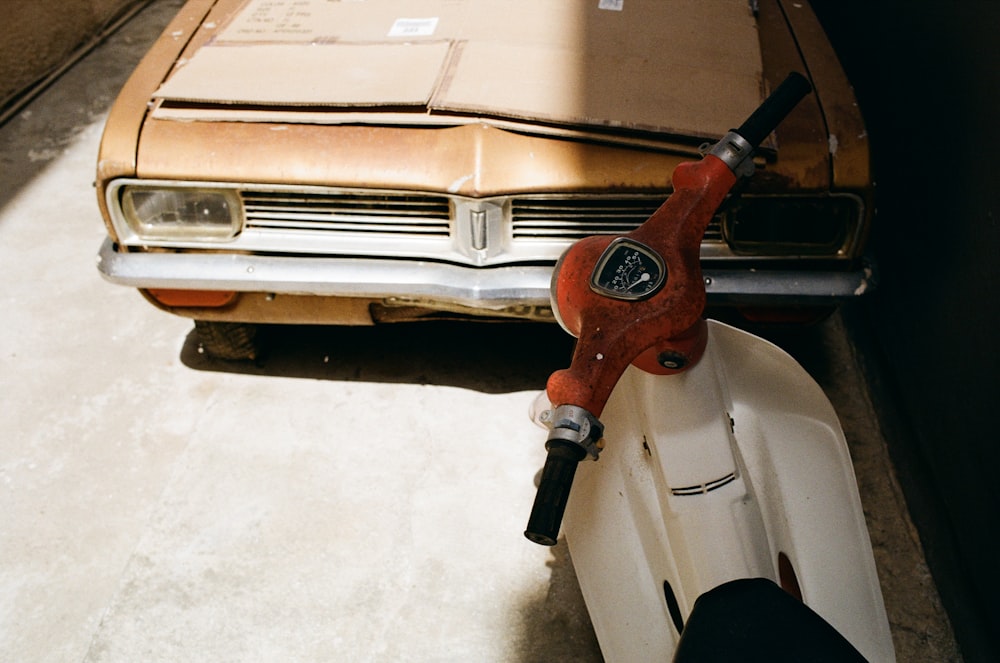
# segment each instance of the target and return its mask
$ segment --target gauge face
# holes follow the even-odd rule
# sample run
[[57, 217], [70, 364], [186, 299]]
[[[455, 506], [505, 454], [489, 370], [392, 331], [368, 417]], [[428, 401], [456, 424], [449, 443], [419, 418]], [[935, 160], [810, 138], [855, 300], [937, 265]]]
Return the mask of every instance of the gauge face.
[[618, 238], [611, 243], [600, 258], [590, 279], [591, 288], [600, 295], [623, 300], [640, 300], [655, 294], [666, 281], [667, 273], [666, 267], [662, 259], [656, 252], [642, 244], [626, 238]]

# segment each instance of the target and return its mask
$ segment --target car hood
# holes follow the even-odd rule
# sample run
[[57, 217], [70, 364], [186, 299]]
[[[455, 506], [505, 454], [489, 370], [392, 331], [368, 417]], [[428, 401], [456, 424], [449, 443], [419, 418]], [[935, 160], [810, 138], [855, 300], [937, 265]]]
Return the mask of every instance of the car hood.
[[[241, 66], [228, 71], [221, 62], [236, 53], [266, 53], [276, 38], [233, 38], [246, 11], [265, 11], [265, 5], [311, 7], [304, 29], [309, 40], [284, 44], [310, 49], [351, 41], [317, 18], [317, 2], [246, 2], [242, 0], [189, 0], [131, 77], [110, 114], [97, 163], [100, 205], [106, 183], [118, 177], [170, 180], [321, 185], [431, 191], [474, 197], [504, 195], [511, 192], [656, 193], [668, 191], [674, 166], [698, 156], [698, 146], [740, 122], [758, 103], [757, 77], [739, 85], [745, 92], [729, 97], [730, 85], [708, 84], [714, 74], [694, 76], [680, 49], [660, 31], [627, 32], [618, 14], [576, 2], [536, 3], [563, 7], [583, 35], [593, 34], [606, 53], [614, 53], [614, 45], [627, 42], [631, 59], [639, 58], [640, 45], [650, 52], [669, 81], [690, 73], [704, 92], [673, 103], [669, 85], [651, 86], [646, 79], [626, 85], [632, 71], [601, 80], [602, 87], [586, 78], [579, 89], [599, 90], [623, 113], [631, 112], [633, 95], [647, 95], [647, 108], [663, 102], [657, 131], [623, 115], [581, 113], [580, 121], [530, 119], [496, 110], [480, 113], [436, 110], [428, 105], [401, 106], [306, 103], [303, 98], [268, 99], [265, 90], [277, 91], [279, 70], [262, 71], [257, 89], [252, 68]], [[749, 186], [762, 192], [821, 191], [830, 188], [831, 158], [818, 95], [810, 95], [777, 132], [778, 159], [770, 159]], [[724, 78], [727, 65], [760, 67], [760, 36], [739, 50], [725, 37], [727, 15], [743, 29], [756, 27], [743, 2], [712, 3], [713, 23], [697, 8], [666, 0], [653, 2], [673, 24], [685, 26], [689, 54], [696, 60], [700, 49], [721, 49], [708, 59]], [[445, 20], [445, 8], [492, 6], [467, 0], [409, 2], [410, 16], [441, 14], [434, 34], [440, 38], [457, 18]], [[792, 59], [770, 63], [781, 73], [802, 66], [785, 23], [769, 20], [759, 26], [768, 31], [766, 44], [778, 44]], [[360, 7], [400, 8], [400, 2], [324, 3], [340, 11], [360, 11]], [[546, 23], [529, 21], [520, 39], [538, 44]], [[437, 41], [414, 37], [394, 45], [433, 49]], [[567, 28], [553, 49], [576, 49]], [[657, 48], [661, 43], [681, 64], [668, 66]], [[449, 39], [446, 46], [451, 57], [464, 47], [461, 39]], [[229, 56], [201, 58], [212, 49], [228, 51]], [[594, 32], [600, 19], [617, 28]], [[702, 114], [677, 109], [686, 104], [706, 110]], [[326, 77], [326, 70], [310, 68], [312, 79]], [[385, 43], [388, 36], [371, 33], [371, 42]], [[627, 7], [649, 7], [636, 0], [628, 0]], [[520, 10], [528, 3], [514, 2], [508, 6]], [[435, 87], [447, 87], [446, 81], [435, 79]], [[334, 94], [325, 82], [321, 93]], [[334, 34], [324, 42], [315, 35]], [[360, 40], [346, 48], [365, 46]], [[391, 15], [385, 8], [384, 26]]]
[[606, 140], [635, 141], [719, 138], [762, 99], [761, 55], [755, 19], [747, 3], [739, 0], [608, 0], [580, 1], [492, 0], [387, 0], [378, 3], [317, 0], [222, 0], [215, 5], [174, 69], [153, 95], [155, 120], [277, 122], [304, 124], [363, 124], [387, 126], [449, 126], [486, 123], [550, 135], [594, 132]]

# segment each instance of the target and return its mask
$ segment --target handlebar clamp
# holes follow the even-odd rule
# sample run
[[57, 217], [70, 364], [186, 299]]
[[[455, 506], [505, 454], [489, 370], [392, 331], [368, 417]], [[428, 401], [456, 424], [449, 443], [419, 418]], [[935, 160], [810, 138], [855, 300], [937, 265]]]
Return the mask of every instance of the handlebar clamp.
[[546, 446], [555, 441], [568, 442], [582, 448], [591, 460], [597, 460], [603, 447], [604, 426], [600, 421], [584, 408], [574, 405], [564, 404], [542, 413], [540, 419], [550, 429]]
[[724, 162], [737, 177], [749, 177], [754, 174], [755, 168], [753, 158], [755, 147], [736, 131], [730, 131], [719, 141], [705, 150], [705, 154], [711, 154]]

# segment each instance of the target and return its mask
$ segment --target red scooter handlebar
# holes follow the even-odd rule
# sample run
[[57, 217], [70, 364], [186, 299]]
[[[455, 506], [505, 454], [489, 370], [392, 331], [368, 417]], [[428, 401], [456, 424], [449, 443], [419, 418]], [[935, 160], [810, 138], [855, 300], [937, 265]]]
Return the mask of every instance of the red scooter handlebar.
[[[667, 374], [682, 371], [698, 362], [708, 337], [702, 316], [706, 297], [700, 262], [700, 243], [707, 227], [740, 175], [745, 173], [755, 150], [812, 87], [804, 77], [793, 72], [739, 128], [726, 135], [699, 161], [680, 164], [672, 174], [673, 191], [665, 203], [641, 226], [627, 235], [586, 237], [569, 248], [555, 268], [552, 289], [553, 306], [563, 327], [578, 339], [570, 367], [552, 374], [547, 385], [548, 398], [557, 410], [569, 407], [570, 416], [560, 417], [549, 435], [549, 455], [525, 536], [537, 543], [554, 544], [576, 466], [568, 471], [569, 456], [594, 456], [602, 427], [597, 420], [621, 375], [630, 363], [654, 373]], [[568, 453], [566, 447], [578, 446], [584, 451]]]

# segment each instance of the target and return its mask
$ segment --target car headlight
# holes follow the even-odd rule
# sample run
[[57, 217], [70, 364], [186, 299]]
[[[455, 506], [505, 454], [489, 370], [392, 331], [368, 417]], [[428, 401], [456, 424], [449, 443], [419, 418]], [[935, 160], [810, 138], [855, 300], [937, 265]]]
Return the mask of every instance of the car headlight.
[[129, 228], [139, 240], [204, 240], [215, 241], [231, 239], [239, 233], [242, 225], [242, 209], [240, 200], [235, 190], [194, 188], [171, 188], [148, 186], [126, 186], [121, 193], [121, 208], [123, 216]]
[[734, 201], [722, 214], [723, 235], [733, 252], [740, 255], [808, 255], [812, 256], [835, 255], [848, 249], [860, 222], [862, 211], [862, 201], [853, 195], [833, 195], [816, 197], [780, 196], [743, 197]]

